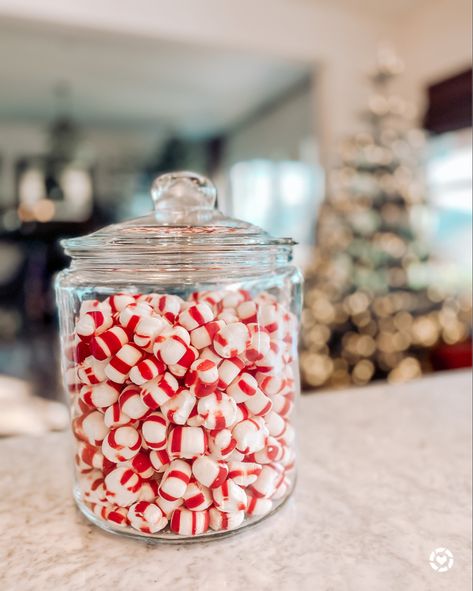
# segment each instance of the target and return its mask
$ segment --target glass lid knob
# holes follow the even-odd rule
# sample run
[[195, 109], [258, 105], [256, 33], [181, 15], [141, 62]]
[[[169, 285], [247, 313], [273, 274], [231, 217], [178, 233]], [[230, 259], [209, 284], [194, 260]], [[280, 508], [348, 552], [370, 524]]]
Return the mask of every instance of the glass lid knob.
[[193, 172], [185, 171], [169, 173], [158, 176], [153, 182], [151, 188], [151, 194], [154, 204], [155, 210], [161, 210], [182, 211], [199, 209], [210, 210], [214, 209], [217, 193], [215, 185], [206, 177]]

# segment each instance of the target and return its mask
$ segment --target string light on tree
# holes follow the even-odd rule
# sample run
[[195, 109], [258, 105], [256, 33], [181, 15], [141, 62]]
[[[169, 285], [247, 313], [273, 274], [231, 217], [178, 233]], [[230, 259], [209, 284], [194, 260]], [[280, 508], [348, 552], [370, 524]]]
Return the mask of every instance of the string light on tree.
[[422, 175], [422, 159], [425, 140], [422, 132], [412, 127], [413, 108], [400, 97], [389, 92], [390, 81], [404, 70], [399, 60], [390, 50], [382, 50], [371, 78], [373, 93], [363, 114], [368, 129], [348, 139], [340, 149], [340, 164], [330, 176], [330, 195], [322, 206], [317, 227], [317, 242], [313, 267], [306, 272], [305, 307], [302, 317], [301, 370], [303, 381], [307, 387], [343, 387], [351, 384], [362, 385], [378, 378], [386, 378], [390, 381], [403, 381], [417, 377], [429, 369], [429, 351], [439, 343], [454, 344], [467, 338], [470, 331], [471, 307], [468, 300], [450, 296], [435, 284], [435, 264], [421, 238], [417, 222], [425, 213], [425, 193]]

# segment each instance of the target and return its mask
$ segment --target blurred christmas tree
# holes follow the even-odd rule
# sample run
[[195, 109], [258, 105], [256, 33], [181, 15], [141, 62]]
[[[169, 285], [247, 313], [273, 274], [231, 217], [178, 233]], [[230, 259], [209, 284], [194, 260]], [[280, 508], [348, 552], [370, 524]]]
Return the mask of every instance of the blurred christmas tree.
[[301, 378], [306, 386], [338, 387], [353, 384], [364, 384], [378, 378], [400, 381], [419, 376], [429, 368], [430, 349], [441, 342], [451, 344], [464, 340], [469, 334], [469, 303], [447, 296], [435, 281], [435, 265], [421, 239], [419, 229], [425, 215], [422, 163], [424, 134], [411, 125], [414, 113], [403, 100], [389, 92], [389, 84], [403, 67], [391, 52], [381, 52], [377, 68], [371, 77], [373, 88], [367, 111], [363, 114], [368, 130], [349, 139], [341, 149], [341, 163], [330, 178], [330, 196], [320, 210], [313, 267], [306, 272], [305, 305], [302, 320]]

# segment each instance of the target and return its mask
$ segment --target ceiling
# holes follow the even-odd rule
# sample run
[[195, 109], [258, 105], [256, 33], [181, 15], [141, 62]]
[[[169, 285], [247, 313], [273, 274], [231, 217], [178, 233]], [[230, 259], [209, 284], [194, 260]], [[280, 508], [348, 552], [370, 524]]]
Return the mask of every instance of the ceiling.
[[226, 50], [219, 50], [167, 41], [158, 41], [86, 31], [77, 31], [32, 25], [22, 26], [0, 21], [0, 55], [8, 57], [0, 59], [0, 120], [18, 120], [45, 121], [55, 114], [54, 88], [60, 83], [66, 83], [70, 90], [73, 115], [82, 123], [105, 126], [134, 127], [164, 126], [184, 135], [209, 136], [223, 131], [301, 81], [307, 74], [306, 66], [297, 62]]
[[438, 2], [443, 0], [352, 0], [303, 0], [313, 4], [319, 4], [323, 1], [327, 2], [345, 9], [349, 9], [371, 15], [380, 19], [387, 20], [391, 18], [402, 17], [406, 16], [416, 8], [427, 5], [431, 2]]

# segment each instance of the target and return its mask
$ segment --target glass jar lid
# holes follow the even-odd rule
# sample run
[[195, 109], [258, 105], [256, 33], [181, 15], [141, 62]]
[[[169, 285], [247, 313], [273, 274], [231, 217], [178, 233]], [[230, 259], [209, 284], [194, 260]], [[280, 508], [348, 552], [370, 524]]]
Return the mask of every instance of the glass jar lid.
[[112, 254], [116, 258], [120, 258], [120, 251], [128, 258], [133, 254], [137, 255], [202, 251], [208, 253], [225, 251], [229, 252], [251, 248], [257, 250], [280, 248], [287, 249], [296, 243], [290, 238], [275, 238], [259, 227], [234, 218], [228, 217], [215, 208], [217, 192], [213, 183], [205, 177], [195, 173], [186, 171], [165, 174], [155, 178], [151, 188], [151, 194], [154, 204], [154, 211], [146, 216], [107, 226], [89, 235], [63, 240], [61, 243], [66, 253], [74, 258], [82, 257], [105, 258]]

